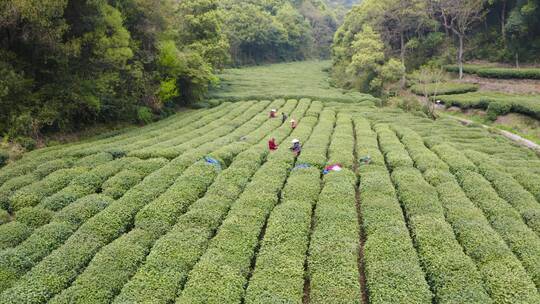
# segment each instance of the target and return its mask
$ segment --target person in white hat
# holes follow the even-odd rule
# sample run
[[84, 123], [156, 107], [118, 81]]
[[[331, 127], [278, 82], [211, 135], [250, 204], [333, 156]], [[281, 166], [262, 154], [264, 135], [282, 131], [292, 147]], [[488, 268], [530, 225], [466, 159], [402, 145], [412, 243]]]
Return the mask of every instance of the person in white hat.
[[291, 119], [290, 123], [291, 121], [291, 128], [294, 129], [297, 127], [297, 122], [293, 119]]
[[272, 109], [270, 112], [270, 118], [275, 118], [277, 114], [277, 110], [276, 109]]
[[299, 140], [297, 139], [293, 139], [292, 141], [292, 145], [290, 149], [297, 157], [300, 154], [301, 150], [301, 145]]

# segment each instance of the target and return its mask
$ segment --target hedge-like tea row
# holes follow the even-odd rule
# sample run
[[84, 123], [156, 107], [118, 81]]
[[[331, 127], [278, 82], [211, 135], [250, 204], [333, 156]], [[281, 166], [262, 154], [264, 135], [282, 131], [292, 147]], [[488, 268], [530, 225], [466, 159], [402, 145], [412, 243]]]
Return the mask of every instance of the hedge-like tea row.
[[331, 136], [334, 130], [336, 115], [334, 111], [324, 110], [319, 114], [319, 122], [315, 127], [311, 136], [309, 142], [303, 144], [303, 150], [297, 161], [298, 164], [306, 164], [317, 167], [317, 168], [322, 170], [327, 163], [327, 155], [328, 145]]
[[448, 171], [449, 169], [448, 165], [443, 161], [434, 153], [425, 146], [422, 138], [418, 134], [411, 130], [407, 128], [400, 127], [394, 126], [393, 129], [397, 134], [401, 141], [404, 145], [414, 163], [415, 167], [422, 172], [424, 172], [430, 169], [439, 169], [444, 171]]
[[68, 186], [59, 191], [53, 195], [44, 199], [38, 206], [50, 210], [57, 211], [72, 203], [78, 199], [90, 194], [96, 193], [105, 181], [116, 174], [131, 163], [137, 159], [134, 158], [121, 158], [95, 167], [91, 170], [76, 177], [70, 182]]
[[483, 68], [485, 69], [479, 69], [476, 74], [481, 77], [491, 78], [510, 79], [540, 79], [540, 68], [523, 68], [519, 69], [511, 68]]
[[172, 161], [166, 166], [150, 175], [139, 184], [130, 190], [119, 200], [112, 204], [102, 212], [81, 226], [77, 232], [68, 239], [64, 245], [55, 251], [21, 278], [13, 287], [5, 291], [0, 297], [0, 303], [25, 302], [40, 302], [45, 301], [64, 289], [100, 248], [109, 243], [120, 235], [129, 227], [138, 211], [165, 191], [184, 170], [192, 163], [212, 150], [218, 148], [211, 140], [220, 136], [217, 130], [205, 135], [206, 144]]
[[[74, 301], [91, 302], [110, 302], [120, 291], [122, 287], [135, 272], [150, 250], [150, 248], [159, 237], [170, 230], [180, 215], [195, 201], [205, 193], [208, 187], [214, 180], [218, 171], [216, 167], [201, 160], [187, 169], [165, 193], [138, 212], [135, 218], [135, 229], [124, 235], [98, 252], [89, 265], [70, 287], [51, 300], [52, 303], [70, 303]], [[260, 124], [268, 113], [264, 112], [233, 132], [229, 136], [234, 136], [235, 132], [239, 132], [246, 125]], [[115, 256], [121, 263], [106, 257]], [[230, 163], [231, 159], [220, 159], [225, 163]], [[233, 157], [237, 154], [231, 155], [225, 153], [223, 157]], [[251, 113], [246, 113], [246, 117], [251, 117]]]
[[[308, 264], [310, 283], [310, 303], [330, 303], [337, 299], [342, 303], [360, 303], [361, 296], [358, 270], [359, 230], [355, 201], [355, 191], [356, 177], [353, 172], [347, 169], [341, 171], [329, 173], [324, 178], [324, 183], [315, 212], [315, 225], [310, 244]], [[352, 151], [342, 151], [347, 154], [352, 154]]]
[[215, 129], [227, 122], [237, 117], [241, 113], [250, 107], [250, 103], [245, 103], [224, 115], [220, 112], [215, 113], [201, 117], [198, 121], [194, 122], [190, 125], [189, 130], [184, 129], [184, 133], [179, 134], [175, 137], [168, 140], [161, 141], [156, 144], [143, 146], [142, 149], [135, 150], [129, 153], [130, 156], [135, 156], [141, 158], [146, 158], [155, 157], [155, 151], [183, 144], [204, 134], [211, 130]]
[[54, 172], [61, 169], [66, 169], [72, 166], [74, 161], [71, 157], [66, 159], [57, 159], [49, 161], [38, 166], [37, 167], [37, 168], [31, 173], [35, 175], [40, 179], [41, 179]]
[[455, 174], [461, 171], [477, 171], [475, 164], [471, 162], [468, 158], [455, 148], [448, 144], [439, 144], [430, 148], [450, 167], [451, 172]]
[[216, 167], [201, 160], [187, 169], [165, 193], [144, 208], [137, 214], [134, 229], [119, 238], [99, 251], [86, 268], [69, 287], [50, 301], [50, 303], [71, 303], [75, 302], [92, 303], [103, 303], [110, 302], [136, 270], [140, 264], [145, 258], [156, 239], [173, 224], [177, 216], [206, 191], [207, 187], [212, 183], [218, 171]]
[[[9, 199], [15, 191], [38, 181], [50, 174], [56, 171], [69, 168], [73, 165], [73, 159], [69, 158], [63, 159], [52, 160], [38, 165], [33, 172], [22, 175], [18, 175], [27, 172], [27, 170], [18, 170], [14, 171], [2, 169], [1, 173], [17, 172], [12, 177], [0, 186], [0, 208], [7, 210], [10, 208], [9, 203]], [[23, 165], [21, 169], [26, 169]]]
[[532, 194], [525, 190], [512, 176], [496, 168], [498, 167], [493, 165], [488, 157], [477, 152], [466, 151], [466, 155], [477, 165], [480, 173], [490, 182], [501, 198], [505, 200], [517, 210], [521, 215], [523, 219], [528, 226], [540, 236], [540, 205]]
[[[283, 148], [269, 155], [268, 160], [260, 169], [237, 201], [232, 207], [216, 235], [211, 241], [208, 249], [190, 273], [189, 278], [183, 291], [176, 301], [180, 303], [237, 303], [241, 301], [250, 270], [251, 261], [254, 256], [259, 237], [269, 213], [278, 202], [278, 195], [286, 180], [295, 159], [294, 154]], [[289, 139], [298, 138], [304, 143], [311, 133], [315, 122], [313, 119], [310, 123], [302, 120]]]
[[344, 114], [341, 113], [337, 115], [336, 126], [333, 133], [331, 143], [328, 149], [328, 157], [329, 155], [328, 163], [333, 164], [341, 164], [344, 168], [353, 169], [354, 157], [352, 152], [354, 149], [354, 139], [352, 121], [352, 116], [349, 114]]
[[[245, 303], [302, 303], [304, 280], [304, 269], [305, 257], [308, 247], [311, 222], [312, 210], [318, 198], [320, 189], [320, 170], [316, 167], [293, 169], [282, 192], [282, 203], [273, 210], [268, 221], [266, 232], [257, 259], [252, 278], [249, 282], [245, 297]], [[307, 152], [325, 154], [330, 140], [329, 136], [332, 129], [327, 129], [329, 125], [333, 126], [333, 122], [328, 118], [321, 115], [321, 119], [315, 128], [300, 158]], [[315, 149], [310, 149], [311, 145]]]
[[529, 172], [523, 170], [519, 170], [516, 172], [512, 173], [513, 177], [528, 191], [534, 195], [538, 203], [539, 201], [540, 204], [540, 175]]
[[51, 195], [65, 187], [71, 182], [71, 180], [87, 171], [87, 169], [82, 167], [74, 167], [76, 168], [62, 169], [57, 171], [49, 175], [42, 180], [31, 184], [20, 189], [14, 192], [10, 199], [10, 208], [16, 211], [26, 207], [31, 207], [37, 205], [45, 198], [50, 195]]
[[359, 166], [361, 211], [363, 227], [366, 238], [364, 246], [364, 255], [365, 271], [367, 279], [367, 289], [370, 303], [431, 303], [432, 296], [422, 270], [408, 230], [388, 172], [385, 166], [384, 158], [379, 149], [378, 145], [377, 134], [372, 131], [370, 122], [361, 116], [355, 116], [354, 121], [357, 142], [356, 150], [359, 157], [369, 155], [371, 159], [371, 164]]
[[129, 233], [115, 240], [97, 253], [87, 268], [75, 281], [72, 286], [49, 301], [48, 303], [108, 303], [119, 290], [131, 274], [130, 270], [136, 269], [144, 259], [152, 243], [152, 233], [141, 229], [135, 229]]
[[223, 116], [235, 107], [224, 104], [223, 106], [207, 111], [209, 112], [199, 111], [189, 111], [180, 113], [145, 127], [142, 130], [138, 128], [110, 138], [103, 139], [93, 144], [74, 145], [66, 150], [70, 155], [81, 156], [99, 153], [100, 151], [117, 150], [128, 152], [142, 147], [143, 148], [187, 133], [193, 130], [195, 126], [198, 126], [197, 121], [204, 118], [206, 115], [212, 115], [218, 111]]
[[0, 209], [9, 210], [9, 199], [13, 193], [15, 191], [23, 187], [31, 184], [38, 181], [38, 177], [31, 173], [13, 178], [9, 180], [0, 187]]
[[324, 104], [320, 101], [313, 101], [309, 109], [305, 114], [306, 117], [313, 117], [318, 118], [324, 108]]
[[[0, 225], [0, 235], [11, 233], [11, 237], [3, 239], [0, 248], [7, 248], [15, 246], [29, 236], [29, 232], [48, 223], [51, 219], [54, 211], [59, 210], [64, 207], [82, 197], [96, 192], [102, 182], [108, 177], [119, 171], [124, 166], [132, 160], [128, 159], [121, 159], [107, 163], [85, 172], [77, 168], [69, 169], [63, 169], [76, 172], [67, 176], [61, 175], [62, 182], [67, 179], [71, 178], [69, 185], [53, 195], [47, 198], [41, 199], [41, 203], [34, 207], [25, 207], [17, 211], [15, 218], [19, 224], [13, 224], [4, 227]], [[42, 187], [42, 183], [47, 182], [47, 178], [37, 183], [34, 187]], [[57, 188], [40, 190], [39, 191], [46, 192]], [[78, 172], [84, 172], [77, 176]], [[47, 194], [39, 194], [42, 197]], [[49, 176], [53, 177], [55, 173]]]
[[[229, 167], [218, 176], [214, 184], [209, 188], [205, 197], [199, 200], [192, 205], [187, 213], [179, 217], [176, 224], [164, 237], [157, 241], [145, 263], [134, 276], [125, 286], [119, 296], [115, 299], [115, 303], [126, 303], [155, 301], [168, 302], [175, 300], [177, 290], [181, 287], [187, 278], [188, 272], [203, 253], [207, 246], [210, 237], [217, 228], [230, 207], [240, 194], [250, 178], [260, 166], [262, 159], [267, 153], [266, 141], [265, 137], [282, 123], [278, 120], [267, 120], [263, 125], [248, 134], [246, 141], [255, 143], [261, 140], [263, 141], [249, 150], [240, 154]], [[289, 125], [284, 125], [272, 133], [278, 142], [290, 133]], [[291, 111], [296, 105], [296, 101], [290, 101], [284, 106], [283, 111]], [[305, 111], [305, 102], [299, 105], [299, 111]], [[303, 112], [293, 112], [299, 116]]]
[[[370, 166], [385, 166], [384, 158], [379, 149], [379, 145], [378, 140], [376, 135], [373, 131], [370, 122], [366, 119], [361, 116], [357, 115], [353, 117], [353, 123], [355, 131], [356, 139], [356, 153], [359, 159], [366, 158], [370, 157]], [[359, 163], [360, 166], [359, 169], [362, 172], [365, 167]]]
[[[508, 79], [540, 79], [540, 68], [510, 68], [498, 67], [486, 65], [479, 65], [467, 64], [469, 65], [464, 65], [463, 69], [464, 73], [472, 74], [476, 74], [481, 77], [491, 78]], [[459, 72], [459, 67], [456, 65], [445, 66], [445, 69], [450, 72]]]
[[479, 271], [482, 276], [486, 290], [495, 303], [538, 303], [540, 300], [535, 286], [518, 259], [514, 255], [496, 231], [492, 228], [481, 210], [476, 207], [467, 197], [453, 176], [447, 172], [434, 169], [424, 175], [428, 181], [438, 180], [427, 177], [439, 175], [444, 176], [438, 183], [432, 183], [436, 188], [445, 211], [446, 218], [452, 226], [461, 245], [467, 254], [474, 260]]
[[439, 100], [447, 106], [457, 106], [461, 108], [477, 108], [486, 109], [488, 112], [488, 118], [494, 120], [497, 116], [506, 114], [512, 112], [519, 113], [530, 116], [534, 118], [540, 119], [540, 105], [538, 101], [540, 97], [540, 95], [512, 94], [493, 92], [470, 92], [470, 93], [450, 95], [440, 95], [433, 98], [435, 100]]
[[491, 299], [482, 284], [482, 279], [473, 262], [463, 251], [456, 239], [452, 228], [445, 220], [444, 213], [435, 188], [427, 183], [418, 170], [411, 168], [400, 168], [392, 173], [392, 178], [397, 187], [399, 198], [401, 202], [423, 266], [426, 271], [428, 280], [437, 300], [446, 303], [491, 303]]
[[244, 103], [232, 111], [222, 119], [213, 123], [207, 125], [198, 131], [198, 135], [192, 139], [175, 146], [160, 148], [162, 149], [152, 149], [150, 156], [153, 157], [163, 157], [171, 159], [180, 155], [205, 143], [202, 136], [208, 134], [210, 129], [212, 133], [218, 133], [222, 136], [229, 134], [226, 127], [233, 129], [243, 124], [246, 120], [246, 118], [251, 118], [262, 111], [268, 106], [269, 102], [261, 102], [259, 103], [251, 102], [249, 103]]
[[493, 227], [505, 241], [514, 254], [519, 258], [522, 264], [535, 284], [537, 288], [540, 288], [540, 267], [540, 239], [523, 221], [521, 215], [506, 202], [499, 197], [488, 181], [483, 178], [480, 174], [470, 171], [458, 171], [456, 176], [464, 191], [474, 204], [482, 210]]
[[446, 82], [444, 83], [418, 84], [411, 86], [411, 91], [416, 94], [423, 96], [426, 94], [429, 96], [438, 95], [444, 95], [459, 94], [478, 91], [479, 87], [477, 84], [466, 83]]
[[102, 193], [115, 199], [119, 199], [126, 192], [142, 180], [146, 176], [166, 165], [169, 162], [163, 158], [150, 158], [152, 159], [141, 160], [137, 160], [132, 163], [127, 165], [125, 169], [108, 179], [101, 187]]
[[393, 131], [390, 128], [387, 124], [377, 124], [373, 126], [377, 134], [380, 148], [383, 153], [386, 162], [389, 169], [392, 171], [398, 168], [405, 167], [413, 167], [413, 163], [406, 150], [405, 150]]
[[0, 252], [0, 292], [11, 286], [14, 282], [26, 272], [63, 243], [75, 230], [87, 220], [102, 210], [112, 202], [110, 198], [100, 195], [91, 195], [80, 199], [53, 216], [51, 223], [36, 229], [26, 240], [16, 247], [5, 250]]

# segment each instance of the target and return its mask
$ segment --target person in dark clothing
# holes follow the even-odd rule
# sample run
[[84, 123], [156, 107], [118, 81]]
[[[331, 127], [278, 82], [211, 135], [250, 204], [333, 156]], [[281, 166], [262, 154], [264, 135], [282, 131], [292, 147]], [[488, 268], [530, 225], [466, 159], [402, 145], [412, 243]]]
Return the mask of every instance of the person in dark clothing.
[[292, 142], [292, 147], [291, 145], [290, 149], [297, 157], [301, 152], [301, 145], [299, 140], [297, 139], [293, 139]]
[[283, 111], [282, 114], [282, 123], [285, 123], [288, 117]]

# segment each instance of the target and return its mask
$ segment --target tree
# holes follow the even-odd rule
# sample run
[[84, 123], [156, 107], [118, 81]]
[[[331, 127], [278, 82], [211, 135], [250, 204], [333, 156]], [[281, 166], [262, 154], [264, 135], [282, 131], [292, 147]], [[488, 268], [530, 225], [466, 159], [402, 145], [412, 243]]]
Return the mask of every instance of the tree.
[[459, 79], [463, 78], [464, 43], [464, 41], [467, 35], [471, 30], [473, 25], [481, 20], [485, 17], [486, 11], [484, 10], [485, 0], [431, 0], [431, 7], [434, 8], [434, 13], [440, 17], [443, 20], [442, 25], [456, 35], [459, 43], [458, 53]]

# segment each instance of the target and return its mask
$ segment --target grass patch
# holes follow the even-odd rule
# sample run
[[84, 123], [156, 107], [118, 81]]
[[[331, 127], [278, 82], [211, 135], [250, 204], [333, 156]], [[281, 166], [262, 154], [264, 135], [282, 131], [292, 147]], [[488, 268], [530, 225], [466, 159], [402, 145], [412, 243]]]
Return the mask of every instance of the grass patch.
[[314, 100], [346, 102], [358, 102], [367, 101], [378, 102], [378, 100], [370, 95], [357, 92], [352, 92], [333, 87], [330, 85], [328, 70], [331, 65], [331, 61], [304, 61], [249, 67], [238, 69], [227, 69], [220, 75], [221, 83], [217, 86], [211, 89], [208, 98], [212, 100], [240, 101], [245, 100], [271, 100], [281, 98], [289, 99], [310, 98]]

